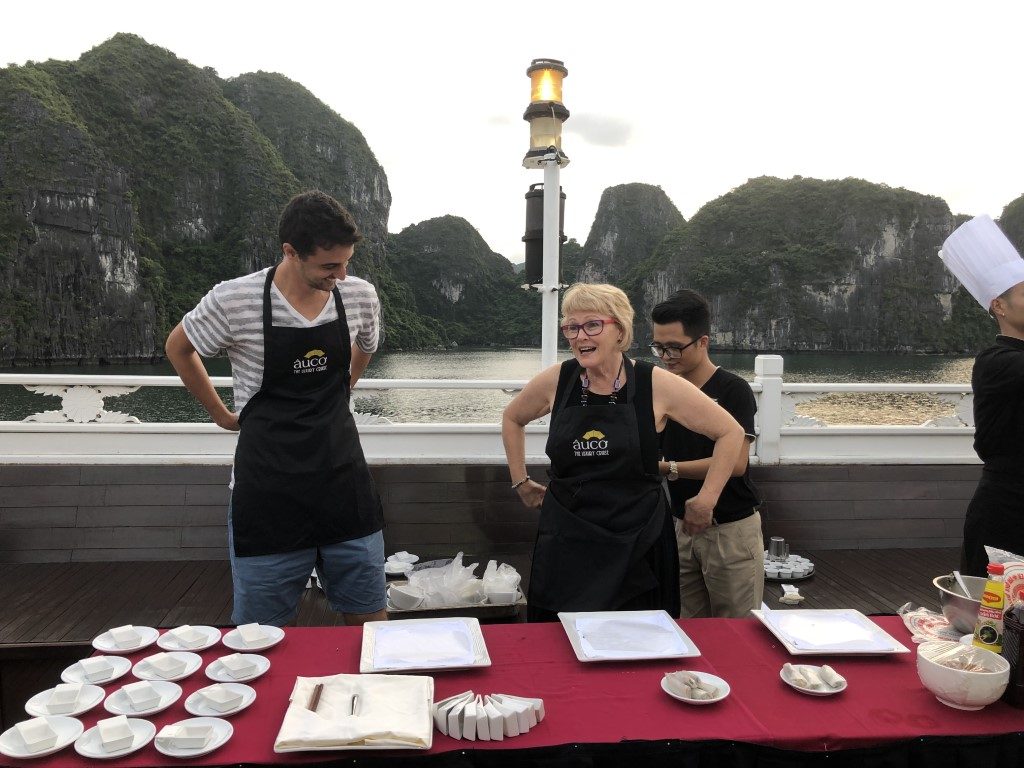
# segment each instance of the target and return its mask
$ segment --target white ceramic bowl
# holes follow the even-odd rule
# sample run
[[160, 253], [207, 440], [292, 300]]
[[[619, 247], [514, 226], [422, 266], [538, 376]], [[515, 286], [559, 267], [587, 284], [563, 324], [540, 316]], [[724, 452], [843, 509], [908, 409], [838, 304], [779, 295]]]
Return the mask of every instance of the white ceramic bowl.
[[390, 585], [388, 595], [391, 602], [397, 609], [404, 610], [412, 610], [419, 606], [423, 601], [423, 594], [420, 589], [407, 585]]
[[[956, 642], [944, 641], [932, 641], [923, 643], [918, 647], [917, 670], [922, 683], [942, 703], [958, 709], [977, 710], [999, 699], [1006, 687], [1009, 679], [1010, 665], [1002, 656], [982, 648], [964, 646]], [[940, 661], [963, 658], [966, 654], [989, 670], [985, 672], [951, 668]]]

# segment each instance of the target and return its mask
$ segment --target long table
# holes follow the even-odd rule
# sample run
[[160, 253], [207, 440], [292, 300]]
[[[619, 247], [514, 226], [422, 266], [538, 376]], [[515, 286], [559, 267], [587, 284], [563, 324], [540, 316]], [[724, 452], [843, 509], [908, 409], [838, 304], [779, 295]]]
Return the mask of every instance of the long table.
[[[991, 766], [1024, 765], [1024, 712], [1000, 701], [978, 712], [959, 711], [941, 704], [919, 683], [910, 636], [898, 617], [876, 617], [875, 622], [911, 649], [909, 654], [867, 657], [838, 656], [796, 659], [756, 620], [684, 620], [680, 624], [702, 652], [698, 658], [635, 662], [581, 663], [576, 659], [561, 624], [484, 625], [483, 629], [492, 667], [434, 673], [436, 700], [470, 689], [478, 693], [510, 693], [544, 698], [548, 717], [527, 734], [500, 742], [458, 741], [436, 732], [430, 752], [342, 752], [275, 755], [272, 747], [295, 677], [358, 672], [361, 641], [360, 628], [291, 628], [280, 644], [262, 653], [271, 660], [271, 670], [252, 683], [258, 698], [250, 708], [230, 718], [235, 729], [233, 739], [212, 754], [184, 761], [162, 756], [151, 744], [125, 759], [104, 762], [111, 766], [195, 765], [346, 764], [407, 759], [421, 765], [531, 764], [620, 765], [637, 758], [644, 765], [771, 765], [820, 763], [831, 765], [965, 765], [975, 757]], [[727, 680], [733, 692], [724, 702], [696, 707], [670, 698], [659, 688], [663, 673], [683, 668], [710, 672]], [[829, 663], [849, 681], [848, 689], [832, 697], [812, 697], [790, 689], [778, 676], [784, 662]], [[158, 727], [186, 718], [184, 698], [210, 682], [200, 671], [181, 681], [183, 696], [169, 709], [150, 719]], [[52, 756], [30, 761], [36, 768], [69, 768], [100, 763], [82, 758], [70, 747]], [[101, 706], [79, 717], [87, 729], [107, 714]], [[204, 665], [229, 651], [219, 644], [203, 652]], [[108, 694], [132, 679], [130, 675], [106, 687]], [[157, 650], [154, 646], [130, 657], [134, 662]], [[25, 765], [29, 762], [8, 760], [6, 765]]]

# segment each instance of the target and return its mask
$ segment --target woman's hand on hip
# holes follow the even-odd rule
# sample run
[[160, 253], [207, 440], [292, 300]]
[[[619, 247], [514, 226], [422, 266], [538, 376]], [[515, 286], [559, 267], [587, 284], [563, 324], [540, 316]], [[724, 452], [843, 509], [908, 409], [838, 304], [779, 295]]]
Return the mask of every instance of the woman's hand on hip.
[[712, 523], [714, 508], [714, 504], [709, 504], [699, 495], [689, 499], [685, 503], [685, 512], [682, 524], [684, 533], [690, 536], [694, 536], [706, 530]]
[[516, 490], [523, 503], [529, 508], [539, 508], [542, 504], [545, 495], [547, 491], [547, 487], [532, 480], [529, 480], [519, 487]]

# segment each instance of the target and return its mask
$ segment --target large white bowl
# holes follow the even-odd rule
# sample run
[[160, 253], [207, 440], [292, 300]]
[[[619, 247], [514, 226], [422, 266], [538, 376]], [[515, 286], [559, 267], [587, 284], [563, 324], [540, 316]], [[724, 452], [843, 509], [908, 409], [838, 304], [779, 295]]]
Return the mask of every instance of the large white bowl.
[[[1009, 679], [1010, 665], [1002, 656], [984, 649], [948, 641], [931, 641], [923, 643], [918, 647], [917, 670], [922, 683], [942, 703], [955, 708], [967, 710], [977, 710], [999, 699], [1005, 690]], [[988, 670], [984, 672], [955, 669], [940, 663], [935, 659], [961, 658], [968, 654]]]

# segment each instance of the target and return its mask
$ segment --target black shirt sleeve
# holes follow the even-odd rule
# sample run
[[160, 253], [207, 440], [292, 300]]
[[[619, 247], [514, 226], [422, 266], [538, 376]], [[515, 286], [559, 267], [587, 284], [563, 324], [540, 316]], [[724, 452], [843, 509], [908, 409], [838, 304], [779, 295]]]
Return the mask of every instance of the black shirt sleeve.
[[723, 390], [718, 398], [718, 404], [729, 413], [740, 424], [747, 436], [755, 437], [755, 426], [756, 402], [752, 390], [747, 382], [737, 377]]

